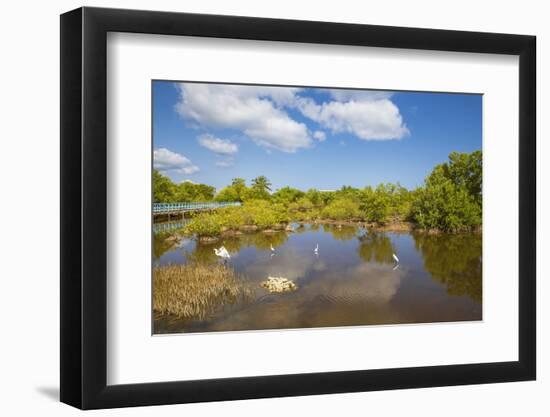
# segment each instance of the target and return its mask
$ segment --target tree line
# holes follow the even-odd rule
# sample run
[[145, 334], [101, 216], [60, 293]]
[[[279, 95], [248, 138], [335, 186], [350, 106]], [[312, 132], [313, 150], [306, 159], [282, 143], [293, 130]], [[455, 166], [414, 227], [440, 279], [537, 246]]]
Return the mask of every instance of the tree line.
[[155, 202], [167, 202], [236, 201], [245, 203], [242, 208], [265, 217], [265, 210], [273, 212], [268, 217], [291, 221], [310, 221], [321, 219], [360, 221], [384, 224], [400, 221], [409, 221], [415, 223], [419, 228], [449, 231], [462, 231], [473, 230], [482, 224], [482, 151], [475, 151], [471, 153], [451, 152], [447, 161], [434, 167], [432, 171], [426, 178], [422, 186], [409, 190], [399, 184], [385, 183], [375, 187], [367, 186], [363, 188], [344, 186], [335, 191], [321, 191], [313, 188], [306, 191], [287, 186], [272, 192], [270, 181], [264, 176], [255, 177], [248, 186], [243, 178], [236, 178], [228, 185], [217, 192], [214, 187], [204, 184], [196, 184], [188, 181], [176, 184], [156, 170], [153, 173], [153, 196]]

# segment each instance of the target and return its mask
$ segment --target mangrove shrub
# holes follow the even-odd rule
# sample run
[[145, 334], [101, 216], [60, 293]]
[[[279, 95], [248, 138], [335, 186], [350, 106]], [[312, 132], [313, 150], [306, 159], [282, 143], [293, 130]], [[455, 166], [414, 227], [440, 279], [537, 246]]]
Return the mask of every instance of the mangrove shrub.
[[482, 163], [480, 150], [469, 154], [462, 154], [454, 152], [449, 155], [449, 162], [436, 166], [426, 180], [424, 187], [417, 189], [411, 209], [411, 215], [414, 221], [422, 228], [435, 229], [446, 231], [458, 231], [471, 230], [481, 225], [482, 219]]

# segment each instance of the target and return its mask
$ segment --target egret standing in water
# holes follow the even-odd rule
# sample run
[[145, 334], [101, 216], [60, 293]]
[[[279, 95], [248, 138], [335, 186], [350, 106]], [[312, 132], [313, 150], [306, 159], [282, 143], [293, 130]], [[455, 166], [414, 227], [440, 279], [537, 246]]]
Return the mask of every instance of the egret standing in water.
[[317, 242], [315, 249], [314, 247], [314, 251], [315, 255], [318, 255], [319, 246]]
[[273, 246], [272, 245], [271, 243], [270, 245], [271, 255], [269, 256], [273, 257], [275, 253], [275, 250]]
[[225, 247], [223, 246], [219, 247], [221, 248], [214, 248], [214, 251], [217, 256], [222, 258], [225, 261], [229, 260], [231, 257], [229, 253]]
[[399, 265], [399, 259], [395, 253], [392, 253], [392, 256], [396, 263], [393, 269], [392, 270], [394, 271], [398, 269]]

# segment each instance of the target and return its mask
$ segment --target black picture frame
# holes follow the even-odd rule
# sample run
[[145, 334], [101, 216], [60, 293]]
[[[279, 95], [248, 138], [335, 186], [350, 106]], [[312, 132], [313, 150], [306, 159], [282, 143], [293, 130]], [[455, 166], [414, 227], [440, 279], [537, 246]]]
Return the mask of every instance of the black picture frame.
[[[536, 38], [532, 36], [288, 20], [162, 12], [95, 8], [84, 7], [61, 15], [61, 325], [61, 401], [82, 409], [89, 409], [289, 396], [533, 380], [536, 376], [536, 61]], [[121, 32], [327, 44], [516, 55], [519, 59], [519, 285], [519, 361], [504, 362], [282, 375], [119, 385], [107, 386], [107, 249], [107, 122], [106, 99], [107, 92], [106, 51], [108, 32]]]

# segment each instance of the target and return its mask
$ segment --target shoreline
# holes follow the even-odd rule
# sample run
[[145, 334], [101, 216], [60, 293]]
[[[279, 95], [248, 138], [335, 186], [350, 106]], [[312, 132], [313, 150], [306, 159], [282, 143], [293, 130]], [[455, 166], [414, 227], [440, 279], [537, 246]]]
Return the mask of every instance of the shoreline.
[[[224, 230], [217, 235], [209, 236], [201, 236], [187, 235], [179, 231], [169, 232], [163, 240], [172, 241], [176, 241], [185, 237], [189, 238], [193, 238], [200, 242], [205, 244], [214, 243], [224, 238], [240, 237], [245, 234], [258, 233], [270, 234], [283, 233], [295, 233], [297, 230], [306, 225], [330, 225], [338, 227], [359, 227], [379, 232], [408, 233], [422, 233], [431, 235], [446, 234], [451, 234], [482, 233], [482, 227], [479, 227], [474, 230], [467, 230], [450, 232], [437, 229], [422, 229], [412, 222], [408, 221], [394, 221], [384, 224], [370, 223], [360, 219], [346, 220], [317, 219], [312, 221], [298, 221], [278, 224], [266, 229], [261, 229], [256, 225], [245, 225], [241, 226], [237, 229], [229, 229]], [[297, 227], [292, 227], [291, 224], [297, 224]]]

